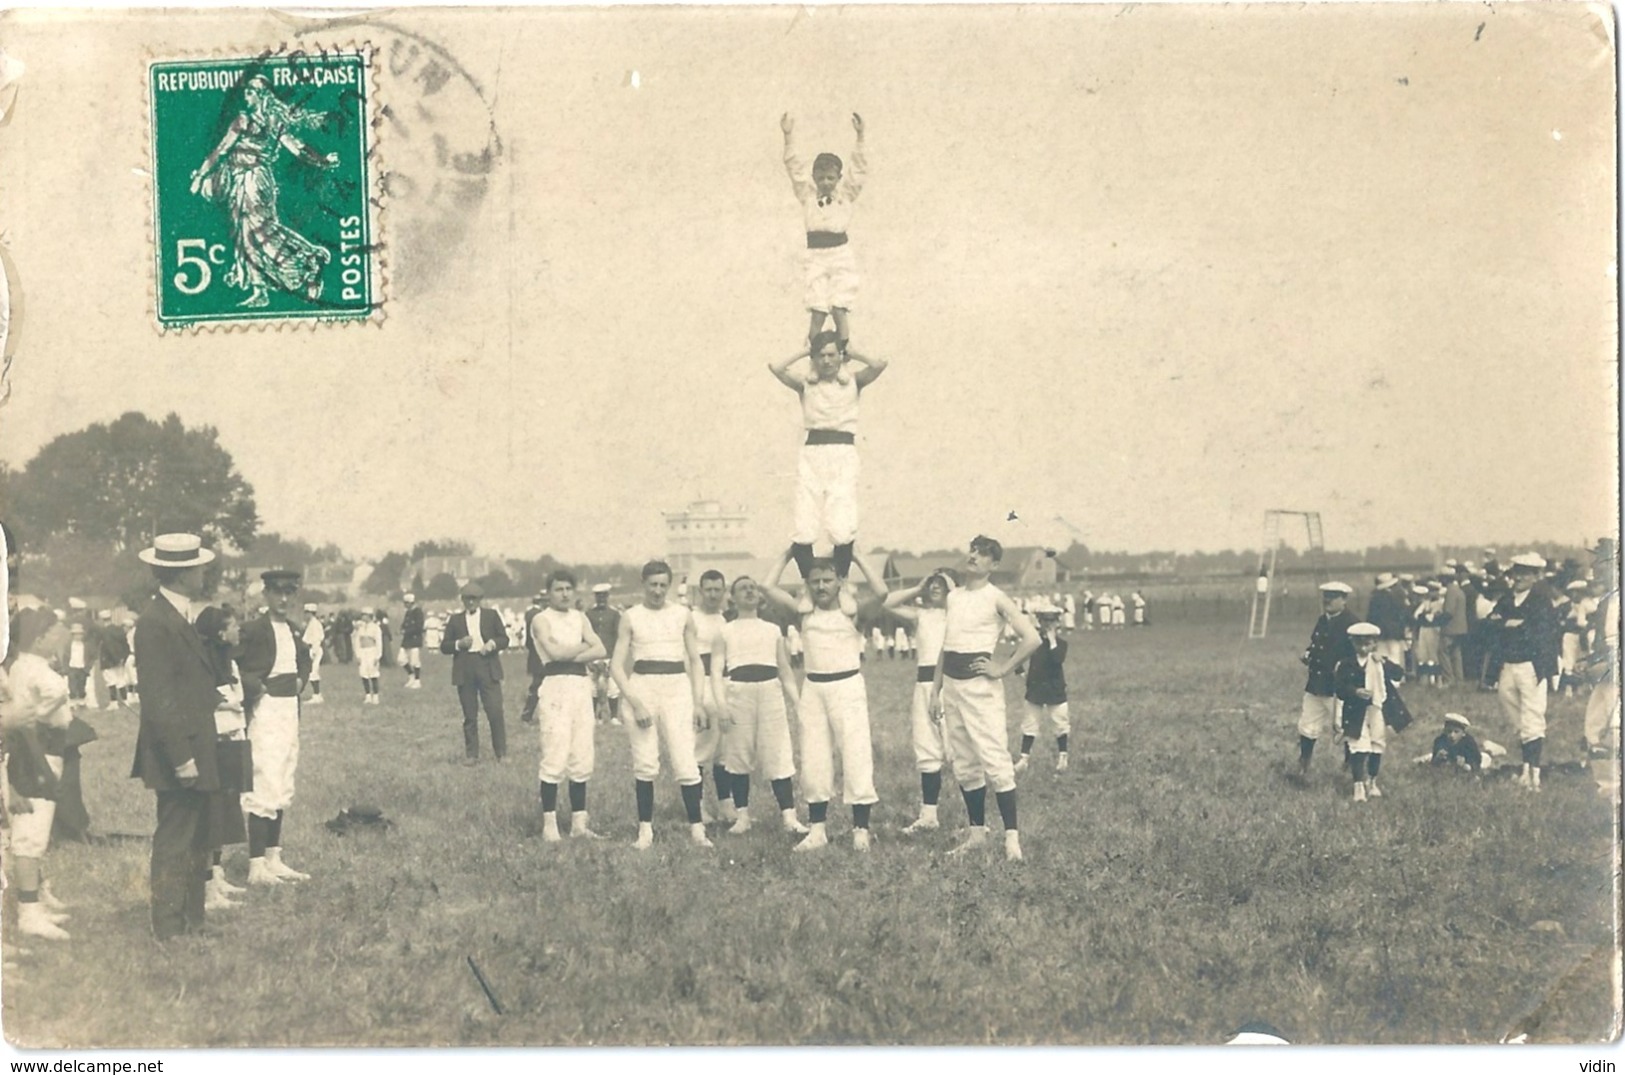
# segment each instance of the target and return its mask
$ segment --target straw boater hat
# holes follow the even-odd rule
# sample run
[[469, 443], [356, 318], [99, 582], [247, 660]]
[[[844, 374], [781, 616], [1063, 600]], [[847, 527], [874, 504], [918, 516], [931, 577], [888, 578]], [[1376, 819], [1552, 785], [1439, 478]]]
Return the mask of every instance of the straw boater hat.
[[1527, 552], [1513, 557], [1510, 564], [1514, 570], [1522, 570], [1538, 572], [1544, 570], [1547, 566], [1546, 560], [1535, 552]]
[[403, 595], [403, 602], [409, 605], [415, 603], [415, 594], [408, 592]]
[[1430, 592], [1428, 586], [1421, 584], [1416, 584], [1411, 587], [1412, 593], [1418, 595], [1426, 595]]
[[597, 594], [607, 594], [611, 592], [611, 586], [606, 583], [600, 583], [592, 586], [592, 593]]
[[1385, 589], [1395, 584], [1398, 580], [1394, 574], [1387, 572], [1382, 572], [1376, 577], [1375, 584], [1378, 589]]
[[213, 551], [202, 547], [202, 539], [196, 535], [185, 533], [159, 534], [154, 540], [154, 545], [138, 553], [138, 559], [152, 566], [165, 567], [188, 567], [208, 564], [216, 558]]
[[1331, 581], [1319, 585], [1319, 589], [1324, 597], [1340, 596], [1345, 598], [1353, 593], [1352, 587], [1345, 583], [1338, 581]]
[[318, 608], [316, 604], [307, 602], [303, 606], [303, 611], [309, 613], [314, 613], [318, 611]]
[[1579, 590], [1584, 590], [1589, 588], [1589, 583], [1583, 579], [1575, 579], [1567, 584], [1565, 589], [1570, 591]]
[[1347, 630], [1347, 635], [1354, 638], [1366, 637], [1375, 638], [1380, 636], [1381, 630], [1376, 624], [1365, 622], [1361, 622], [1351, 625]]

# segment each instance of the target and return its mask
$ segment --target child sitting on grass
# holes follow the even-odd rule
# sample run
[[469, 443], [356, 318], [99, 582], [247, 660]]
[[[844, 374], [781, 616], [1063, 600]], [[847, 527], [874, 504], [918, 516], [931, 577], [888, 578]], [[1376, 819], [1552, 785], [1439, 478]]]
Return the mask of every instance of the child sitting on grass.
[[1430, 757], [1433, 766], [1448, 767], [1476, 774], [1481, 771], [1483, 764], [1483, 755], [1477, 742], [1469, 731], [1470, 721], [1461, 714], [1447, 713], [1444, 718], [1444, 726], [1440, 735], [1434, 740]]

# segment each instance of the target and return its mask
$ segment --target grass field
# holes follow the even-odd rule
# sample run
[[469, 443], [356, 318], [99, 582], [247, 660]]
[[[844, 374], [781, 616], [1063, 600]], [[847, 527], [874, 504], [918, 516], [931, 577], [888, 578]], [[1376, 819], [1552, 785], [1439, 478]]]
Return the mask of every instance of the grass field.
[[[316, 879], [250, 895], [240, 910], [210, 916], [215, 935], [156, 945], [147, 933], [146, 844], [132, 841], [54, 849], [47, 867], [75, 909], [70, 943], [38, 943], [4, 982], [5, 1036], [23, 1046], [783, 1043], [1216, 1043], [1248, 1019], [1271, 1021], [1296, 1042], [1489, 1042], [1522, 1030], [1534, 1041], [1599, 1041], [1614, 1033], [1615, 816], [1587, 776], [1551, 774], [1544, 793], [1437, 775], [1405, 760], [1426, 750], [1446, 708], [1462, 709], [1490, 739], [1515, 744], [1490, 694], [1409, 689], [1417, 726], [1391, 742], [1381, 802], [1355, 807], [1326, 747], [1307, 790], [1290, 784], [1305, 624], [1286, 624], [1268, 642], [1240, 642], [1239, 629], [1173, 625], [1075, 635], [1068, 667], [1074, 717], [1073, 770], [1052, 773], [1053, 743], [1042, 738], [1020, 793], [1025, 863], [1004, 864], [996, 838], [984, 860], [945, 858], [965, 814], [952, 781], [944, 791], [944, 832], [919, 840], [898, 833], [915, 816], [918, 788], [906, 733], [911, 667], [887, 660], [867, 666], [879, 790], [874, 853], [850, 850], [845, 809], [831, 809], [833, 847], [816, 856], [792, 855], [764, 786], [755, 791], [769, 822], [708, 852], [689, 847], [670, 778], [658, 785], [656, 850], [636, 853], [627, 743], [621, 728], [601, 727], [591, 806], [603, 843], [543, 845], [535, 799], [536, 737], [517, 718], [524, 679], [517, 656], [507, 666], [511, 761], [463, 768], [457, 709], [445, 662], [433, 657], [418, 693], [387, 676], [383, 707], [363, 709], [353, 666], [326, 668], [327, 705], [305, 709], [297, 799], [285, 831], [286, 858]], [[87, 800], [101, 832], [151, 833], [153, 799], [127, 774], [136, 719], [128, 714], [90, 714], [103, 739], [85, 750]], [[387, 834], [331, 835], [321, 824], [355, 801], [378, 804], [396, 824]], [[1548, 761], [1576, 759], [1583, 701], [1553, 701]], [[469, 968], [472, 956], [504, 1008], [492, 1010]], [[227, 860], [241, 881], [242, 851]]]

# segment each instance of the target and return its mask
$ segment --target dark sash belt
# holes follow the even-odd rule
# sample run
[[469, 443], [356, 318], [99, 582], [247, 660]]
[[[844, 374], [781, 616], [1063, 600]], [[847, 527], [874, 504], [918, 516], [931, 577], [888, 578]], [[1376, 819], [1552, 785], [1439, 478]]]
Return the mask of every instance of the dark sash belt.
[[935, 677], [936, 665], [919, 666], [917, 670], [917, 674], [916, 683], [922, 683], [934, 682]]
[[855, 445], [855, 434], [851, 432], [821, 429], [808, 429], [805, 444], [810, 446], [839, 444], [844, 445]]
[[550, 677], [558, 675], [583, 676], [587, 674], [586, 664], [578, 661], [552, 661], [544, 663], [544, 676]]
[[727, 674], [728, 679], [733, 682], [751, 683], [766, 682], [778, 678], [778, 670], [775, 666], [751, 664], [730, 668]]
[[971, 665], [979, 658], [991, 657], [990, 653], [983, 652], [967, 653], [944, 651], [941, 656], [945, 676], [958, 680], [966, 680], [978, 677], [978, 673], [971, 669]]
[[846, 671], [829, 673], [808, 671], [806, 675], [807, 680], [816, 683], [826, 683], [844, 680], [858, 675], [862, 669], [854, 668]]
[[264, 682], [266, 695], [273, 697], [296, 697], [299, 691], [298, 678], [296, 674], [284, 674], [267, 677]]
[[668, 675], [683, 674], [686, 670], [683, 661], [638, 660], [634, 662], [633, 669], [634, 674], [645, 675]]
[[815, 231], [806, 232], [807, 244], [808, 249], [827, 249], [834, 248], [847, 244], [848, 236], [843, 232]]

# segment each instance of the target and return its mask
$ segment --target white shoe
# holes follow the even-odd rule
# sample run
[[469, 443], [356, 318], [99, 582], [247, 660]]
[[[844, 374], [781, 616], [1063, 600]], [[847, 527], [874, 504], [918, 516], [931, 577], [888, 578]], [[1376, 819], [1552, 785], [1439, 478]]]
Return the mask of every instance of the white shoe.
[[40, 886], [38, 902], [54, 913], [62, 913], [71, 909], [70, 905], [58, 898], [53, 891], [49, 881], [43, 881]]
[[865, 829], [853, 829], [853, 847], [855, 851], [862, 852], [868, 852], [871, 848], [871, 838], [869, 830]]
[[703, 824], [691, 825], [691, 841], [695, 846], [709, 849], [715, 846], [706, 835]]
[[1363, 782], [1354, 784], [1353, 793], [1353, 802], [1358, 803], [1363, 803], [1367, 802], [1366, 788]]
[[929, 818], [922, 816], [901, 830], [903, 834], [910, 835], [940, 830], [940, 822], [934, 817]]
[[988, 836], [988, 832], [985, 826], [970, 827], [962, 842], [949, 852], [949, 856], [962, 856], [986, 846]]
[[748, 833], [752, 827], [752, 823], [749, 815], [747, 811], [738, 811], [735, 820], [731, 826], [727, 831], [733, 835], [742, 835]]
[[18, 924], [19, 932], [24, 935], [54, 940], [69, 940], [71, 936], [48, 918], [44, 904], [33, 902], [19, 905]]
[[1367, 791], [1368, 798], [1372, 799], [1381, 798], [1383, 793], [1376, 783], [1374, 779], [1368, 782]]
[[1063, 772], [1068, 770], [1069, 766], [1069, 761], [1068, 754], [1064, 752], [1058, 755], [1055, 768], [1055, 772]]
[[547, 843], [557, 843], [562, 842], [562, 837], [556, 825], [556, 824], [544, 826], [542, 837], [543, 841]]
[[1005, 855], [1007, 861], [1022, 861], [1024, 856], [1020, 845], [1019, 834], [1014, 831], [1006, 831], [1005, 836]]
[[216, 911], [232, 909], [241, 906], [238, 902], [231, 900], [228, 895], [211, 881], [205, 884], [205, 902], [204, 906], [206, 911]]
[[1017, 760], [1014, 765], [1014, 774], [1020, 775], [1026, 772], [1029, 766], [1030, 760], [1028, 755], [1023, 754]]
[[263, 858], [250, 858], [249, 863], [249, 869], [247, 881], [250, 886], [270, 886], [284, 884], [283, 879], [271, 870]]
[[226, 878], [223, 866], [213, 866], [212, 871], [212, 881], [219, 890], [229, 896], [243, 893], [247, 889], [230, 883]]
[[810, 829], [799, 821], [793, 810], [786, 810], [781, 813], [782, 824], [785, 831], [795, 834], [805, 835], [809, 833]]
[[267, 848], [265, 859], [268, 869], [283, 880], [298, 882], [311, 879], [309, 874], [296, 870], [281, 860], [281, 847]]
[[318, 694], [313, 696], [307, 700], [306, 704], [322, 704], [324, 701], [324, 697]]
[[638, 835], [633, 846], [637, 850], [647, 850], [652, 848], [653, 840], [652, 823], [640, 823]]
[[798, 852], [806, 852], [818, 850], [828, 846], [828, 840], [823, 824], [817, 824], [812, 827], [807, 836], [794, 846], [793, 851]]

